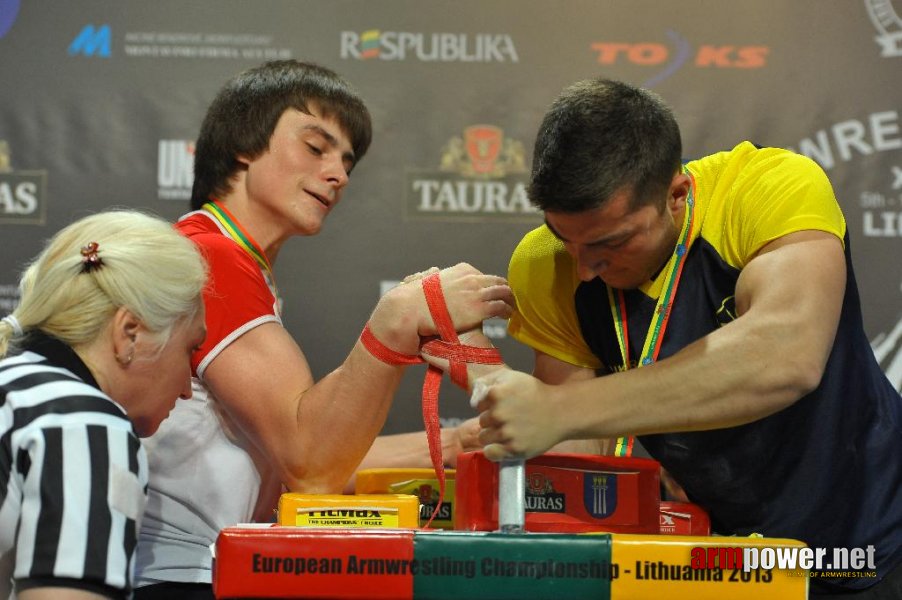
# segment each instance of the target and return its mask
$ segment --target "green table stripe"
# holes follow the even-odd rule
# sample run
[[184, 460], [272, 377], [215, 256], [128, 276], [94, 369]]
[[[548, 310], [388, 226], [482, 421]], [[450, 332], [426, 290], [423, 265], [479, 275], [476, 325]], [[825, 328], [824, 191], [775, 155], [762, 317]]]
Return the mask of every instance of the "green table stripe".
[[507, 534], [476, 532], [443, 532], [439, 533], [417, 533], [414, 537], [414, 599], [419, 600], [507, 600], [524, 600], [546, 598], [609, 600], [612, 576], [616, 579], [616, 568], [611, 564], [611, 535], [525, 534]]

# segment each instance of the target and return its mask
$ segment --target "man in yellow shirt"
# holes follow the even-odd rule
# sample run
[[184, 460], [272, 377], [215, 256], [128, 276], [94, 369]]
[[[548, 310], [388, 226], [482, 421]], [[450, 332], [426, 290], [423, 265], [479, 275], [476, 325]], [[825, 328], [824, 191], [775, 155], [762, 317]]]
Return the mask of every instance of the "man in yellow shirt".
[[844, 218], [825, 173], [811, 160], [788, 151], [741, 142], [735, 148], [683, 164], [679, 127], [670, 109], [653, 93], [616, 81], [600, 79], [575, 83], [562, 93], [545, 116], [537, 138], [529, 193], [531, 201], [544, 212], [545, 224], [526, 235], [513, 254], [508, 275], [519, 307], [509, 322], [512, 336], [535, 349], [534, 376], [499, 368], [478, 380], [487, 392], [479, 404], [482, 440], [488, 457], [535, 456], [564, 441], [637, 437], [694, 501], [709, 511], [716, 533], [797, 538], [814, 547], [875, 547], [877, 577], [811, 580], [814, 591], [867, 591], [868, 597], [898, 597], [902, 588], [902, 400], [878, 366], [863, 329]]

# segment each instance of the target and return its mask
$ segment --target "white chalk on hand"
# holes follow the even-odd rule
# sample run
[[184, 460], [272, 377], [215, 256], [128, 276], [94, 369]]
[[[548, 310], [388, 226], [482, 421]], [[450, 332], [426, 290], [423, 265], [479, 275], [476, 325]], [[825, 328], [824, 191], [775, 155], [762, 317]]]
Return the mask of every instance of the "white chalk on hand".
[[471, 408], [477, 408], [479, 404], [487, 395], [490, 387], [478, 380], [474, 383], [471, 395], [470, 402]]

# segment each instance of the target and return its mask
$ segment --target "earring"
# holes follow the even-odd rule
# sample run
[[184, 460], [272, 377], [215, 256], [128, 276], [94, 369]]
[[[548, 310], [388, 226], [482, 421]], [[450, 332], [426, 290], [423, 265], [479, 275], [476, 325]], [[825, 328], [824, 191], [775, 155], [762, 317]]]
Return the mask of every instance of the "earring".
[[123, 359], [117, 354], [115, 355], [116, 359], [119, 363], [123, 365], [127, 365], [131, 363], [133, 359], [134, 355], [134, 348], [129, 353], [127, 357]]

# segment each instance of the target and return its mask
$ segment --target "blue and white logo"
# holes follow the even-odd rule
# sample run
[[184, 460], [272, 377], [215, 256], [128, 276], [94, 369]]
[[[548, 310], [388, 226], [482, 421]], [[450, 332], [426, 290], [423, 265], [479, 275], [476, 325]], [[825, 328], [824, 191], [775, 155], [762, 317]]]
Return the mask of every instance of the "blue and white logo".
[[587, 512], [592, 516], [599, 519], [607, 518], [616, 511], [617, 503], [617, 475], [610, 473], [588, 472], [584, 474], [584, 506]]
[[20, 0], [0, 0], [0, 38], [4, 37], [12, 27], [17, 17], [20, 6]]
[[109, 58], [111, 55], [111, 29], [109, 25], [105, 24], [95, 28], [94, 24], [88, 24], [81, 30], [71, 43], [68, 49], [69, 56], [81, 55], [92, 57], [98, 57]]

